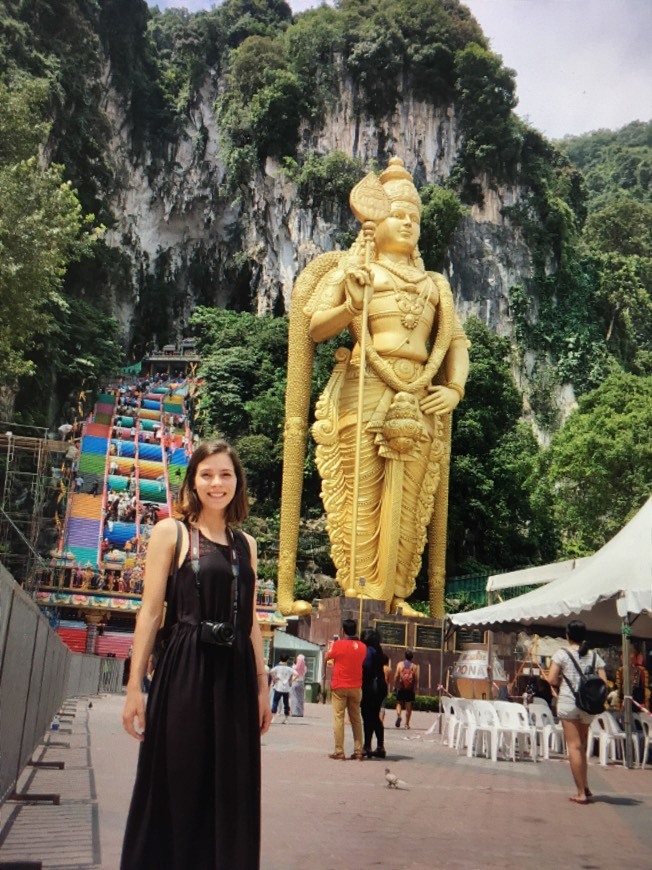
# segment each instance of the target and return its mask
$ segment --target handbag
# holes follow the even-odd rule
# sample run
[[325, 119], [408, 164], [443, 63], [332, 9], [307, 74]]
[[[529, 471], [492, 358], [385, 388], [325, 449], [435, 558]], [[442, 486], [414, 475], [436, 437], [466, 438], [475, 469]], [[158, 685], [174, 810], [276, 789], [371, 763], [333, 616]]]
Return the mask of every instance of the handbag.
[[178, 564], [182, 539], [182, 524], [177, 520], [175, 520], [177, 527], [177, 535], [173, 560], [173, 568], [167, 579], [163, 614], [160, 627], [157, 633], [154, 646], [153, 654], [155, 662], [158, 660], [168, 646], [173, 626], [176, 621], [176, 615], [173, 611], [172, 603], [175, 599], [176, 583], [178, 568]]

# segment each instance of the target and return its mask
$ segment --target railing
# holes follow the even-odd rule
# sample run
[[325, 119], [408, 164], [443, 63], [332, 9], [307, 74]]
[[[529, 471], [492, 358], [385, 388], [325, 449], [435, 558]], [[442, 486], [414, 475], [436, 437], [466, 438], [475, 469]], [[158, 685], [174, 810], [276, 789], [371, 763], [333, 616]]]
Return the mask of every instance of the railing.
[[123, 660], [73, 654], [50, 627], [46, 618], [4, 567], [0, 565], [0, 746], [2, 750], [2, 763], [0, 767], [0, 804], [15, 793], [17, 781], [37, 746], [42, 742], [54, 716], [67, 698], [83, 695], [120, 691]]

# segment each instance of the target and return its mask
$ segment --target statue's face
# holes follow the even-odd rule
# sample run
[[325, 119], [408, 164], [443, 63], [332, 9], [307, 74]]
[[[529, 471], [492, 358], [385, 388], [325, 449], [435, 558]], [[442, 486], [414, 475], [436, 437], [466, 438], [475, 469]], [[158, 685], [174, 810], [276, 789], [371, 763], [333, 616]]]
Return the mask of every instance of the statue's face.
[[409, 202], [396, 201], [391, 204], [390, 215], [380, 223], [376, 230], [375, 237], [376, 248], [379, 253], [410, 255], [417, 245], [420, 233], [420, 214], [417, 206]]

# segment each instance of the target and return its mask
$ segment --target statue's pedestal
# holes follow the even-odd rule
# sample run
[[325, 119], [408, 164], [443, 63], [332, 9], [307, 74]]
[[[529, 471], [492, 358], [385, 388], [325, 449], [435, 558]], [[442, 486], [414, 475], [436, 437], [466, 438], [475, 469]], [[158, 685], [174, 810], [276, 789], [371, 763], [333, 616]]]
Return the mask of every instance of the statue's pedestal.
[[[336, 636], [342, 637], [342, 623], [344, 619], [354, 619], [358, 624], [359, 632], [367, 628], [374, 628], [379, 632], [383, 649], [389, 658], [390, 667], [394, 670], [408, 648], [414, 651], [414, 662], [420, 666], [419, 694], [436, 696], [438, 684], [446, 682], [446, 671], [452, 667], [456, 657], [452, 639], [447, 640], [443, 635], [441, 621], [424, 615], [415, 616], [387, 615], [384, 602], [370, 599], [348, 598], [341, 596], [313, 602], [314, 608], [311, 615], [299, 618], [298, 636], [321, 646], [326, 649]], [[394, 686], [390, 684], [389, 689], [393, 692]]]

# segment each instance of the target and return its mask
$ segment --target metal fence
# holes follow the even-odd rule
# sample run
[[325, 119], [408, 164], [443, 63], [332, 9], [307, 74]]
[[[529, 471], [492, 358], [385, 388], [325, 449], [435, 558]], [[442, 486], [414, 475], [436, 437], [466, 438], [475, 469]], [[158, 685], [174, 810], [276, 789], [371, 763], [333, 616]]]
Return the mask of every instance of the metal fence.
[[19, 776], [44, 736], [53, 718], [67, 697], [120, 691], [124, 664], [122, 660], [72, 653], [51, 628], [37, 606], [18, 585], [6, 569], [0, 563], [0, 805], [15, 789]]

